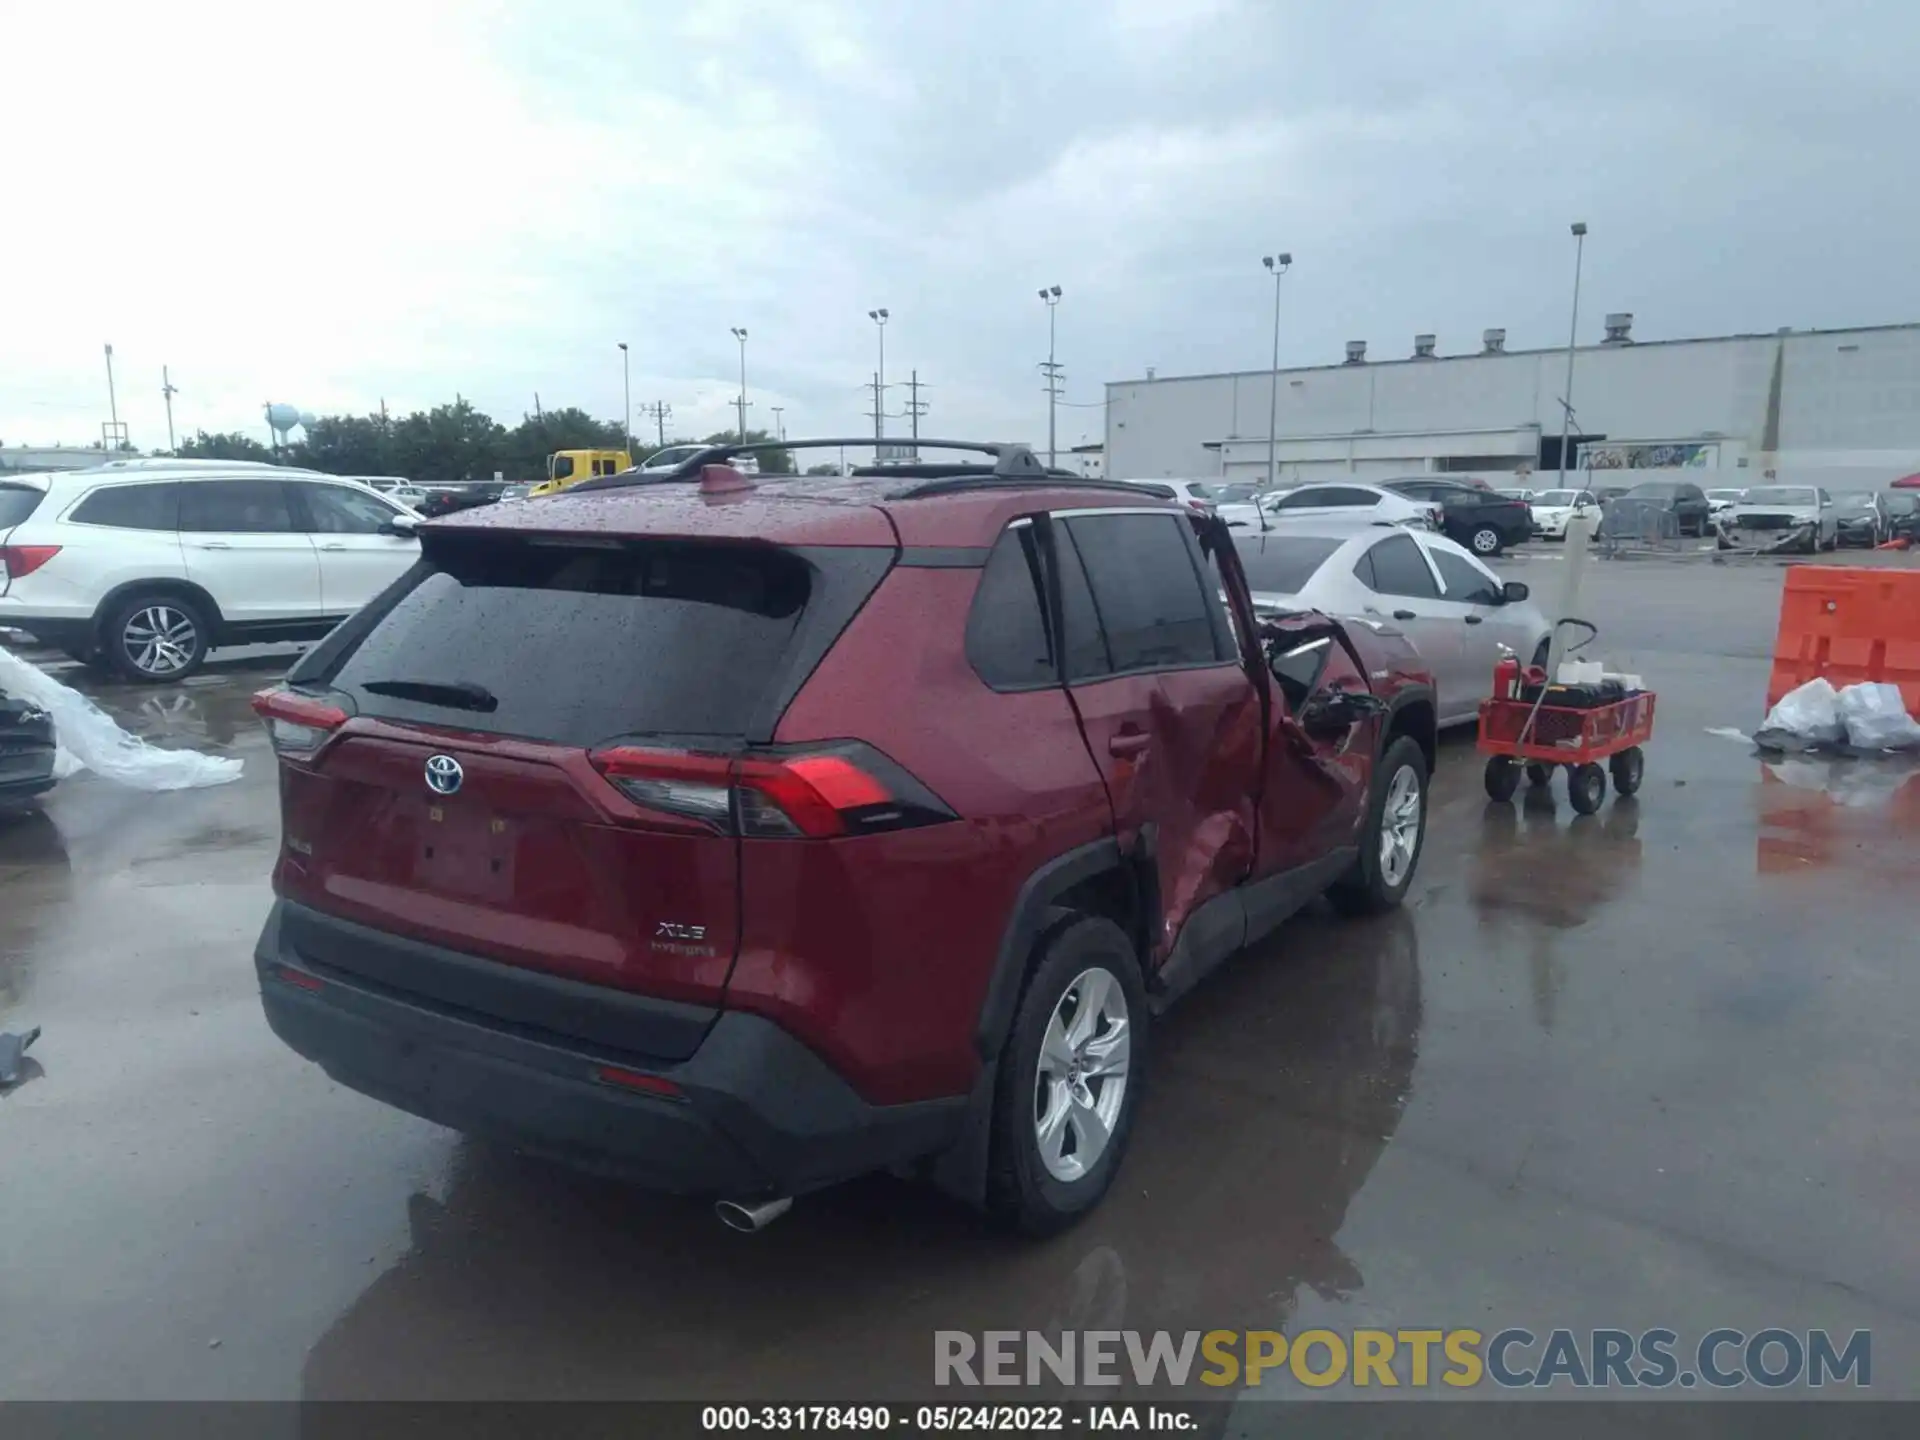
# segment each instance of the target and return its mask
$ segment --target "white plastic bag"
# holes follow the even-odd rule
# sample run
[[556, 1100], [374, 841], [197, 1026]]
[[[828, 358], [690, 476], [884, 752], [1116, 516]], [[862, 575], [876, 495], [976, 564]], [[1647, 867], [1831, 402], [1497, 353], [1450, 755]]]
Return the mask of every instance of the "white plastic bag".
[[1866, 682], [1847, 686], [1838, 695], [1838, 717], [1845, 726], [1848, 742], [1859, 749], [1900, 750], [1920, 747], [1920, 726], [1907, 713], [1899, 687], [1895, 684]]
[[1837, 693], [1823, 676], [1804, 683], [1787, 694], [1770, 710], [1755, 737], [1770, 736], [1795, 742], [1803, 746], [1839, 744], [1847, 735], [1839, 714]]
[[125, 731], [91, 700], [5, 649], [0, 647], [0, 690], [32, 702], [52, 715], [58, 748], [54, 775], [61, 779], [81, 768], [91, 769], [103, 778], [143, 791], [166, 791], [224, 784], [240, 777], [243, 761], [182, 750], [168, 750], [153, 746]]

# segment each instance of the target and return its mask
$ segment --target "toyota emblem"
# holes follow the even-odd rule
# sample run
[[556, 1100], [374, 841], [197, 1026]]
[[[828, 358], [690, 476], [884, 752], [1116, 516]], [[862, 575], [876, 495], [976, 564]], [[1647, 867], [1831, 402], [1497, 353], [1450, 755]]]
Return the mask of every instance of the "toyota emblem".
[[443, 754], [434, 754], [425, 763], [425, 780], [428, 787], [437, 794], [449, 796], [460, 791], [464, 777], [463, 768], [455, 757]]

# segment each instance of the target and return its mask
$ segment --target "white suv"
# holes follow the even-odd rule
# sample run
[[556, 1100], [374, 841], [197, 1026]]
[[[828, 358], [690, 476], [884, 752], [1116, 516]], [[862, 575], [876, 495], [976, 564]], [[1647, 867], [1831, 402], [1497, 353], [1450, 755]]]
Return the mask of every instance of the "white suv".
[[418, 559], [417, 513], [350, 479], [265, 465], [120, 461], [90, 470], [0, 478], [0, 626], [21, 630], [84, 661], [103, 663], [132, 681], [177, 681], [198, 669], [212, 647], [319, 638], [397, 579]]

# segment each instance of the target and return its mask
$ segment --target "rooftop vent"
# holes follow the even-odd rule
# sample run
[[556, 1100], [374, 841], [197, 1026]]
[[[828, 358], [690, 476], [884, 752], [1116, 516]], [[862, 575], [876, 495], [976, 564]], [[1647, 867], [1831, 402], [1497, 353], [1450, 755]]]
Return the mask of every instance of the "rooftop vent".
[[1360, 364], [1365, 363], [1367, 343], [1363, 340], [1347, 341], [1345, 364]]
[[1605, 343], [1611, 345], [1625, 345], [1633, 343], [1630, 333], [1633, 320], [1632, 314], [1628, 312], [1609, 313], [1605, 319]]
[[1428, 332], [1414, 336], [1413, 358], [1434, 358], [1437, 336]]
[[1490, 354], [1504, 353], [1505, 349], [1506, 333], [1503, 328], [1490, 328], [1483, 331], [1483, 353]]

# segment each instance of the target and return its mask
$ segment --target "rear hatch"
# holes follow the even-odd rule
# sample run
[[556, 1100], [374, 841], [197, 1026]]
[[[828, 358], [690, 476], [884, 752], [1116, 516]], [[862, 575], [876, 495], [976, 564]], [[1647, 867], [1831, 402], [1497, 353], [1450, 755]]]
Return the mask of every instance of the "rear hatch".
[[284, 844], [275, 884], [284, 898], [395, 937], [570, 980], [698, 1006], [718, 1006], [736, 953], [741, 918], [739, 835], [744, 823], [806, 822], [808, 794], [776, 796], [770, 815], [744, 816], [737, 789], [745, 769], [780, 767], [749, 758], [819, 658], [893, 562], [891, 546], [785, 548], [753, 539], [620, 539], [426, 527], [424, 560], [409, 579], [338, 630], [296, 667], [286, 688], [257, 699], [282, 758]]

